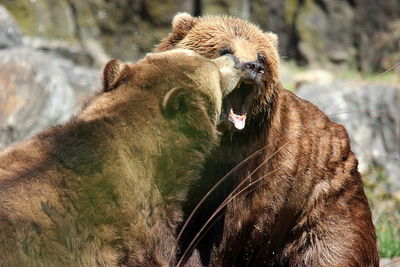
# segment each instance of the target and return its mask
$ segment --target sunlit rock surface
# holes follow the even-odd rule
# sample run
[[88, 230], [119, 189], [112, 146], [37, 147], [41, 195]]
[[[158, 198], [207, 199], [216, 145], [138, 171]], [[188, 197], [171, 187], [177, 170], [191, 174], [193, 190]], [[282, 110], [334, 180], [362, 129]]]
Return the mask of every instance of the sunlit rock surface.
[[0, 49], [8, 48], [9, 47], [20, 46], [22, 43], [22, 36], [18, 27], [14, 20], [9, 13], [4, 7], [0, 5]]
[[344, 125], [348, 131], [352, 142], [352, 150], [356, 153], [360, 163], [359, 168], [361, 172], [366, 173], [370, 167], [381, 166], [389, 179], [387, 192], [397, 194], [400, 190], [400, 87], [385, 84], [373, 83], [368, 84], [364, 83], [334, 81], [329, 84], [322, 85], [310, 83], [302, 85], [297, 92], [299, 96], [315, 104], [334, 121]]
[[50, 126], [65, 122], [77, 111], [84, 97], [90, 94], [91, 91], [99, 87], [100, 75], [98, 71], [73, 65], [70, 61], [27, 48], [16, 48], [12, 49], [0, 50], [0, 148], [4, 148], [14, 142], [30, 136]]

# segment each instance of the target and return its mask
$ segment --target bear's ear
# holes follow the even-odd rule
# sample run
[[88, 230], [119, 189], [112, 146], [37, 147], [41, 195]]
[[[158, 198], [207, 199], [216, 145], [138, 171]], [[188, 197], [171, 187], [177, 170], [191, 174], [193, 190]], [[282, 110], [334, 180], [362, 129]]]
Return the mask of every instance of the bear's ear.
[[198, 20], [198, 18], [196, 18], [185, 12], [181, 12], [174, 16], [174, 17], [172, 21], [172, 25], [173, 33], [177, 33], [183, 38], [196, 24]]
[[160, 52], [170, 50], [174, 48], [175, 48], [176, 44], [180, 42], [197, 23], [199, 19], [190, 15], [191, 14], [185, 13], [179, 13], [173, 18], [172, 23], [172, 31], [169, 35], [169, 36], [162, 40], [160, 44], [156, 47], [155, 51]]
[[114, 89], [129, 76], [129, 69], [130, 69], [128, 65], [122, 61], [117, 59], [112, 59], [114, 60], [109, 61], [104, 68], [103, 73], [103, 91], [106, 92], [110, 91]]
[[265, 34], [268, 40], [273, 44], [275, 48], [278, 48], [278, 36], [274, 33], [270, 32], [266, 32]]
[[162, 104], [162, 108], [164, 113], [169, 117], [174, 117], [179, 113], [185, 113], [188, 109], [188, 107], [190, 99], [190, 90], [189, 90], [179, 87], [172, 89], [165, 94]]

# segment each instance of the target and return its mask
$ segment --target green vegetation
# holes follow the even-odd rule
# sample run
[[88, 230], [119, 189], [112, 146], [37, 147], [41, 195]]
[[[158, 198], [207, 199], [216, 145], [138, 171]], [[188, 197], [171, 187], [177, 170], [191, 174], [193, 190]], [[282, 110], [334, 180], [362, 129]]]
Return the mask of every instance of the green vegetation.
[[13, 15], [19, 26], [24, 34], [28, 33], [28, 34], [32, 35], [37, 32], [37, 19], [33, 13], [33, 6], [32, 2], [28, 1], [10, 0], [6, 0], [1, 2], [1, 4], [5, 6]]
[[381, 258], [392, 258], [396, 256], [400, 256], [400, 200], [394, 196], [387, 193], [390, 186], [390, 183], [380, 167], [376, 168], [372, 169], [366, 174], [363, 177], [365, 185], [365, 190], [371, 206], [373, 218], [377, 233], [378, 243]]
[[377, 232], [379, 248], [380, 252], [380, 257], [385, 258], [392, 258], [396, 256], [400, 256], [400, 235], [399, 220], [400, 214], [395, 215], [391, 214], [392, 215], [386, 214], [382, 216], [376, 224], [376, 228]]
[[6, 7], [13, 15], [23, 34], [29, 36], [38, 36], [50, 39], [59, 39], [65, 41], [75, 41], [74, 30], [73, 16], [67, 0], [60, 0], [56, 1], [50, 0], [33, 0], [29, 1], [25, 0], [0, 0], [0, 3]]

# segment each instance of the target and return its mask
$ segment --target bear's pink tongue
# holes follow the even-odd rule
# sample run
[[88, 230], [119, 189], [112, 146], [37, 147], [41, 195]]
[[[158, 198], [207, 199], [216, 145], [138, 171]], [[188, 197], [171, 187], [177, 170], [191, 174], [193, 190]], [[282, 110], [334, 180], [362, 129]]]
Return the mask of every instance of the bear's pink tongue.
[[229, 118], [228, 116], [229, 121], [231, 121], [238, 130], [242, 130], [245, 126], [246, 114], [242, 115], [238, 115], [234, 113], [232, 108], [231, 107], [229, 114]]

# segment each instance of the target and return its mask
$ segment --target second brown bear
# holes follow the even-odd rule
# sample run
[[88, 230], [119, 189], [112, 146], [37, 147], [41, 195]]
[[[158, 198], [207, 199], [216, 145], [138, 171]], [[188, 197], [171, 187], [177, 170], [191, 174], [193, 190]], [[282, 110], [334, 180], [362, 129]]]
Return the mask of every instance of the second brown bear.
[[375, 231], [371, 217], [371, 213], [357, 166], [357, 161], [350, 147], [348, 135], [342, 126], [332, 122], [315, 106], [284, 89], [279, 80], [279, 59], [276, 34], [262, 32], [258, 27], [239, 19], [228, 17], [194, 17], [182, 12], [174, 18], [170, 35], [161, 42], [155, 51], [161, 51], [177, 48], [187, 48], [209, 58], [215, 58], [223, 54], [233, 54], [239, 58], [241, 65], [261, 81], [262, 87], [244, 84], [232, 92], [225, 104], [225, 116], [232, 122], [221, 127], [223, 134], [221, 144], [208, 159], [203, 171], [200, 184], [193, 187], [186, 205], [186, 214], [189, 215], [205, 194], [223, 177], [227, 174], [226, 180], [210, 195], [189, 223], [180, 239], [182, 253], [187, 258], [185, 251], [194, 249], [189, 246], [218, 206], [227, 199], [227, 206], [211, 220], [211, 227], [197, 245], [203, 265], [212, 266], [379, 266]]

